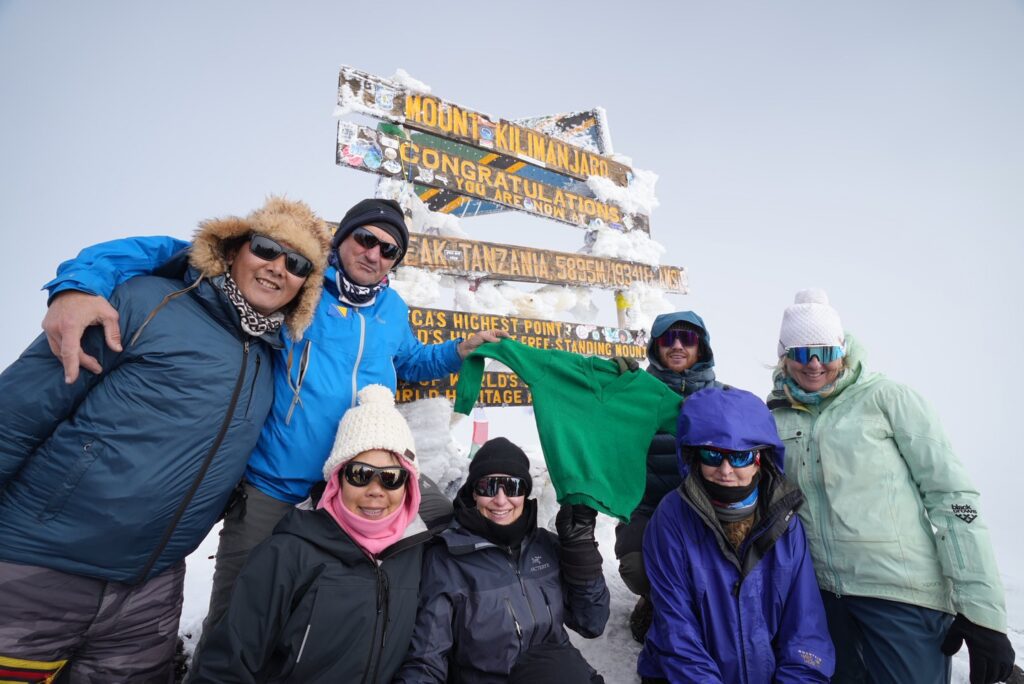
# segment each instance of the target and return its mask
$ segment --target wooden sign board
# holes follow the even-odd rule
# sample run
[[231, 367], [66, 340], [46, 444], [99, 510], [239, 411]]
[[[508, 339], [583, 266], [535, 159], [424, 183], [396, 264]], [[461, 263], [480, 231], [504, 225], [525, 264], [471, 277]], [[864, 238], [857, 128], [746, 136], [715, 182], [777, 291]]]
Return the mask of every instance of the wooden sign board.
[[438, 135], [511, 156], [538, 166], [549, 168], [585, 181], [591, 175], [603, 176], [623, 187], [628, 186], [633, 174], [629, 167], [614, 160], [514, 122], [488, 116], [430, 95], [411, 91], [399, 83], [346, 66], [342, 67], [339, 78], [338, 104], [343, 107], [351, 107], [363, 113]]
[[602, 224], [625, 230], [649, 230], [648, 217], [637, 214], [626, 215], [618, 206], [501, 169], [492, 162], [501, 160], [499, 154], [492, 160], [463, 156], [452, 146], [458, 144], [436, 138], [414, 141], [404, 136], [405, 131], [396, 125], [392, 128], [400, 134], [393, 135], [346, 121], [339, 121], [336, 160], [338, 164], [361, 170], [491, 201], [528, 213], [580, 227], [591, 227]]
[[[517, 123], [596, 153], [605, 153], [610, 146], [603, 110], [596, 109], [580, 112], [541, 116], [517, 120]], [[509, 208], [499, 204], [466, 196], [453, 191], [414, 184], [414, 190], [420, 200], [424, 202], [431, 211], [453, 215], [462, 218], [470, 218], [508, 211]], [[416, 134], [412, 134], [415, 141]]]
[[[461, 337], [467, 337], [477, 330], [492, 329], [503, 330], [519, 342], [538, 349], [554, 349], [587, 355], [604, 357], [623, 356], [639, 360], [645, 360], [648, 341], [648, 332], [593, 325], [434, 309], [410, 307], [410, 323], [419, 340], [424, 343], [438, 343]], [[531, 399], [528, 389], [514, 373], [485, 372], [478, 401], [486, 406], [529, 406]], [[445, 397], [454, 400], [458, 374], [451, 374], [445, 378], [423, 383], [400, 383], [395, 396], [400, 403], [424, 398]]]
[[685, 269], [663, 265], [656, 268], [643, 264], [586, 255], [551, 251], [458, 238], [411, 233], [407, 253], [402, 265], [426, 269], [448, 275], [482, 279], [492, 279], [621, 290], [638, 281], [671, 293], [683, 294], [687, 293], [687, 281]]

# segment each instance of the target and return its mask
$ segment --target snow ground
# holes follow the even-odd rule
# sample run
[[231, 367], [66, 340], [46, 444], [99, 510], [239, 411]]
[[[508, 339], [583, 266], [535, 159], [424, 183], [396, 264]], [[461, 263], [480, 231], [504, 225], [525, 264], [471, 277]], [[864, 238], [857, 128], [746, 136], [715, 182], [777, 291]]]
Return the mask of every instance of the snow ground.
[[[631, 684], [640, 682], [634, 667], [641, 646], [631, 638], [627, 620], [636, 600], [619, 577], [613, 550], [615, 520], [601, 514], [598, 521], [597, 538], [604, 560], [604, 573], [611, 595], [611, 616], [603, 635], [593, 640], [584, 639], [570, 631], [572, 639], [590, 663], [603, 675], [609, 684]], [[453, 440], [451, 406], [445, 399], [434, 399], [401, 406], [416, 439], [422, 472], [440, 483], [463, 482], [468, 468], [468, 450]], [[185, 581], [185, 598], [180, 628], [187, 650], [191, 652], [200, 635], [202, 622], [206, 612], [212, 579], [219, 526], [214, 528], [202, 544], [187, 560], [188, 568]], [[518, 435], [512, 439], [522, 445], [531, 459], [531, 472], [534, 482], [533, 494], [539, 501], [538, 522], [554, 531], [553, 521], [558, 508], [539, 446]], [[1003, 574], [1010, 628], [1009, 635], [1020, 661], [1024, 652], [1024, 577], [1008, 573], [1004, 567]], [[953, 682], [967, 684], [969, 674], [966, 647], [953, 660]], [[501, 436], [491, 425], [490, 437]], [[468, 426], [468, 419], [463, 419], [462, 427]]]

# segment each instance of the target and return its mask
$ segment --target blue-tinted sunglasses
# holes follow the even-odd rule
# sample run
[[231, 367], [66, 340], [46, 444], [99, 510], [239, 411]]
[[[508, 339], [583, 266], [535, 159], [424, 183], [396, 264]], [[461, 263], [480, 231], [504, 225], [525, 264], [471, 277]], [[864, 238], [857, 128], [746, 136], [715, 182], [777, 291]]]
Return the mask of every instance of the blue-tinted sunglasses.
[[758, 450], [744, 451], [719, 451], [707, 448], [698, 448], [697, 451], [702, 464], [712, 467], [720, 467], [724, 459], [727, 460], [732, 468], [741, 468], [748, 467], [755, 463], [759, 452]]
[[786, 357], [801, 364], [808, 364], [812, 358], [816, 356], [823, 365], [839, 359], [845, 355], [842, 346], [808, 346], [806, 347], [792, 347], [786, 350]]

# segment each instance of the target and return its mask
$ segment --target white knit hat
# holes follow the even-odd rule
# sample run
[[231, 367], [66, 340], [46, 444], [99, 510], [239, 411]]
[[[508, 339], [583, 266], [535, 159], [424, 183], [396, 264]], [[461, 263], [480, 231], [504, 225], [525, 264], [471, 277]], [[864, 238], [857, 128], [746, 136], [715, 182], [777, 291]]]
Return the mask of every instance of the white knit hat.
[[349, 409], [342, 417], [330, 455], [323, 467], [324, 478], [328, 481], [337, 467], [363, 452], [376, 449], [390, 451], [402, 457], [404, 465], [416, 476], [418, 471], [415, 461], [415, 444], [406, 420], [396, 408], [392, 391], [382, 385], [376, 384], [364, 387], [357, 394], [358, 406]]
[[783, 356], [788, 348], [814, 346], [839, 346], [845, 348], [845, 342], [842, 324], [838, 312], [829, 304], [828, 295], [822, 288], [811, 288], [797, 292], [794, 299], [794, 304], [786, 308], [780, 330], [778, 346], [778, 357]]

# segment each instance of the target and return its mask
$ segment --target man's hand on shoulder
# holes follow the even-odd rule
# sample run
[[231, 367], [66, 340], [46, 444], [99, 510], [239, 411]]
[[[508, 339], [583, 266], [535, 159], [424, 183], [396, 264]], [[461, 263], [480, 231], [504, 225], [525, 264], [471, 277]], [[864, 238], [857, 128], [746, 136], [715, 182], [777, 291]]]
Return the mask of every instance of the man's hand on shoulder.
[[80, 367], [96, 374], [102, 373], [102, 369], [97, 359], [81, 350], [81, 340], [85, 331], [90, 325], [103, 325], [106, 344], [116, 353], [122, 350], [118, 313], [105, 298], [77, 291], [68, 290], [55, 295], [42, 322], [42, 326], [53, 354], [59, 358], [64, 368], [66, 383], [71, 384], [77, 380]]

